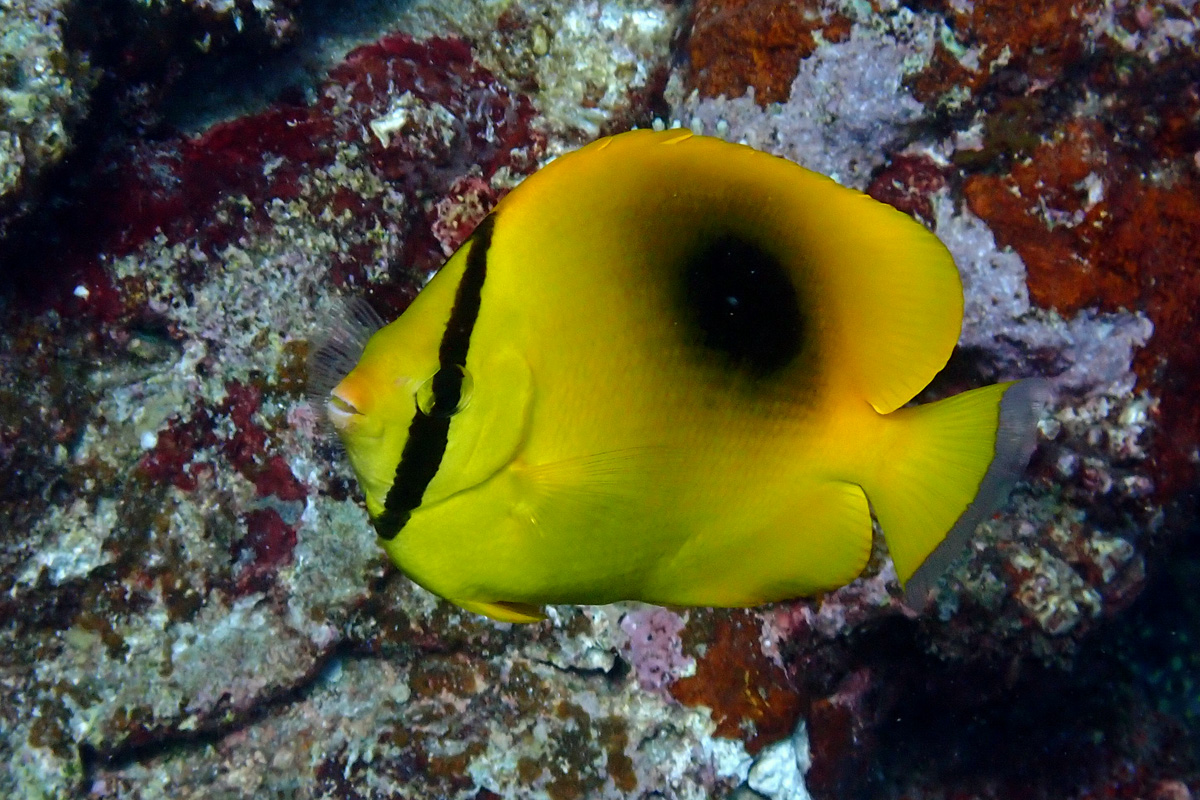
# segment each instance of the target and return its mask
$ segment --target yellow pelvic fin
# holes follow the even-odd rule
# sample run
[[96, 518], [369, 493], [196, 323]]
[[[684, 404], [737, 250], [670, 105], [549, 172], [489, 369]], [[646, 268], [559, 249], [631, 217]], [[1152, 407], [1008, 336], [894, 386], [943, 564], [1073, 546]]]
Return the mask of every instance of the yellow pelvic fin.
[[746, 509], [738, 518], [693, 535], [671, 559], [663, 564], [646, 587], [642, 598], [650, 602], [697, 606], [742, 607], [803, 596], [845, 585], [857, 577], [867, 563], [871, 548], [871, 517], [862, 487], [845, 481], [822, 481], [787, 489], [787, 499], [777, 498]]
[[497, 621], [512, 623], [531, 623], [543, 620], [546, 616], [540, 607], [532, 604], [500, 601], [493, 602], [467, 601], [452, 600], [455, 604], [468, 611], [485, 616]]
[[1044, 384], [1038, 381], [1023, 381], [979, 388], [934, 403], [902, 409], [886, 417], [890, 429], [877, 471], [863, 485], [882, 529], [900, 581], [905, 585], [907, 601], [916, 608], [922, 607], [937, 580], [969, 540], [976, 526], [1002, 504], [1031, 456], [1035, 441], [1036, 417], [1044, 400]]

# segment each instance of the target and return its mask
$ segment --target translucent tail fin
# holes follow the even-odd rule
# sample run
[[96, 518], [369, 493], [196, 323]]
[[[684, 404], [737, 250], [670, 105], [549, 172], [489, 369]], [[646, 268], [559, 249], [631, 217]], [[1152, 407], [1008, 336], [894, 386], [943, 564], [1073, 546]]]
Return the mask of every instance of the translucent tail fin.
[[1034, 380], [989, 386], [925, 405], [901, 409], [888, 416], [894, 445], [884, 452], [885, 459], [870, 484], [863, 485], [879, 522], [910, 607], [923, 608], [936, 581], [964, 547], [978, 524], [1002, 504], [1026, 465], [1035, 445], [1036, 422], [1049, 391], [1043, 381]]

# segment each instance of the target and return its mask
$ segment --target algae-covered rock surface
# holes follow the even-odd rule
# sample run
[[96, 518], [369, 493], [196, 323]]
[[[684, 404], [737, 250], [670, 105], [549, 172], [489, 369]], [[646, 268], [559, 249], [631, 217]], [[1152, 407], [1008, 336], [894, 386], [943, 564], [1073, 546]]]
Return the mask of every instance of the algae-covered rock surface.
[[[474, 0], [394, 2], [0, 2], [0, 476], [0, 796], [19, 798], [498, 798], [1186, 797], [1200, 789], [1196, 574], [1200, 263], [1200, 6], [1187, 1], [1039, 0], [1027, 9], [988, 0], [918, 2], [829, 0]], [[385, 562], [350, 469], [305, 394], [306, 355], [345, 296], [364, 297], [385, 318], [395, 318], [500, 197], [555, 156], [630, 127], [687, 127], [787, 157], [911, 214], [947, 243], [962, 272], [967, 309], [960, 346], [923, 401], [999, 380], [1043, 376], [1052, 387], [1030, 468], [1001, 511], [983, 523], [923, 614], [908, 609], [883, 551], [855, 583], [823, 597], [746, 610], [666, 609], [635, 604], [551, 608], [545, 622], [515, 627], [470, 615], [422, 590]]]

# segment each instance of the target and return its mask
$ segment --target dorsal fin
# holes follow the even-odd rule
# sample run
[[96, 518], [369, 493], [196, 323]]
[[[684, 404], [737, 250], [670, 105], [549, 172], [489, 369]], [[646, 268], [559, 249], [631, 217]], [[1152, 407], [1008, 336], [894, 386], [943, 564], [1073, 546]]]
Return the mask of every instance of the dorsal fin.
[[946, 363], [960, 332], [963, 304], [961, 281], [949, 252], [933, 234], [901, 212], [791, 162], [747, 147], [677, 129], [662, 132], [638, 131], [600, 140], [552, 163], [499, 204], [497, 214], [520, 216], [527, 206], [532, 215], [549, 206], [563, 209], [563, 217], [574, 218], [572, 210], [614, 205], [591, 193], [580, 195], [579, 187], [594, 187], [605, 197], [635, 198], [632, 209], [618, 218], [624, 232], [631, 226], [643, 226], [645, 236], [628, 238], [653, 242], [681, 234], [680, 226], [669, 214], [711, 212], [711, 227], [730, 226], [775, 244], [800, 288], [818, 302], [831, 377], [884, 414], [910, 401]]

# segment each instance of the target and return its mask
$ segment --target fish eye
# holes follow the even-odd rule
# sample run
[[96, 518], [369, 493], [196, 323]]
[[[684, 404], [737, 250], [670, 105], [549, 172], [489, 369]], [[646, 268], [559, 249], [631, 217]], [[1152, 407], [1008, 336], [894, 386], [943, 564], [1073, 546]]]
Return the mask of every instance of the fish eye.
[[473, 386], [473, 379], [464, 366], [454, 365], [440, 369], [431, 378], [423, 382], [416, 390], [415, 399], [418, 408], [425, 416], [446, 418], [458, 413], [468, 406]]

